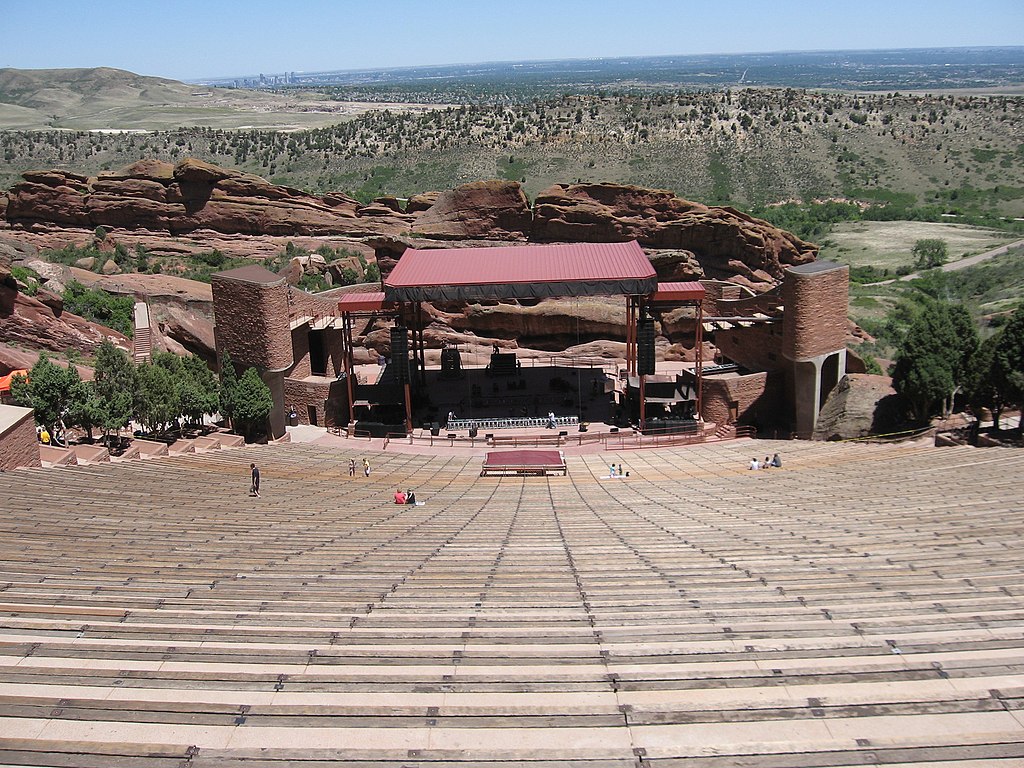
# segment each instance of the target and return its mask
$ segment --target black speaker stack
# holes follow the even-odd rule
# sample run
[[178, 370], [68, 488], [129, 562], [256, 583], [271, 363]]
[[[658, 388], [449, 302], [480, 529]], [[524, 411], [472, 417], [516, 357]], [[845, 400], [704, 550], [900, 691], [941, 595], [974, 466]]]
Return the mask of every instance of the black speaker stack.
[[655, 326], [654, 319], [650, 317], [641, 317], [639, 321], [637, 343], [637, 370], [639, 375], [655, 375]]
[[409, 381], [409, 368], [408, 347], [407, 328], [400, 326], [391, 327], [390, 333], [391, 345], [391, 360], [394, 370], [396, 380], [400, 383], [405, 383]]

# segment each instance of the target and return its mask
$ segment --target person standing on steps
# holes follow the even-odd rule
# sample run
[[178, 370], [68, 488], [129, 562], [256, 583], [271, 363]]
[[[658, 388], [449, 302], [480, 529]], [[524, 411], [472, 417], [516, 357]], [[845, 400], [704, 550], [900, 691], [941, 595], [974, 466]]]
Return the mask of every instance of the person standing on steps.
[[255, 463], [251, 463], [251, 494], [258, 498], [261, 498], [260, 491], [260, 471]]
[[351, 458], [349, 461], [349, 476], [354, 477], [356, 473], [356, 466], [355, 459]]
[[368, 460], [364, 458], [362, 462], [363, 466], [364, 476], [368, 478], [370, 476], [371, 470]]

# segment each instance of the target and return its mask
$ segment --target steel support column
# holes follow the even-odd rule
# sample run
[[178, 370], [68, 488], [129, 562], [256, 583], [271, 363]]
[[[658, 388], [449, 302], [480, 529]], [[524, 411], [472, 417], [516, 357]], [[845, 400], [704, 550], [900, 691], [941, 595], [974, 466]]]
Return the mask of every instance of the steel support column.
[[702, 408], [702, 348], [703, 326], [702, 302], [698, 302], [696, 306], [695, 353], [695, 371], [697, 394], [697, 419], [703, 421]]
[[354, 422], [354, 365], [352, 335], [352, 322], [350, 313], [346, 312], [342, 314], [343, 326], [343, 363], [346, 376], [346, 380], [349, 420], [349, 429]]

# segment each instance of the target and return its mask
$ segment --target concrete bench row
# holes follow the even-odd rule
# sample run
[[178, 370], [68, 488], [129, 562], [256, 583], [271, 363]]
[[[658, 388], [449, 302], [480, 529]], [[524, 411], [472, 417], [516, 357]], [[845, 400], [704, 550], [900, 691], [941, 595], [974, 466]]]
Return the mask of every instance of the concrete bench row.
[[[1024, 565], [1019, 555], [1024, 526], [1016, 518], [1024, 452], [786, 443], [782, 470], [748, 472], [749, 456], [776, 452], [778, 443], [747, 441], [568, 458], [566, 477], [479, 477], [480, 458], [370, 453], [371, 477], [347, 476], [351, 449], [299, 444], [158, 457], [149, 462], [10, 472], [0, 490], [4, 544], [0, 554], [0, 764], [265, 765], [346, 761], [359, 765], [751, 766], [755, 768], [893, 763], [924, 766], [1012, 765], [1024, 758]], [[395, 487], [413, 487], [425, 507], [400, 507], [390, 501]], [[250, 461], [263, 469], [263, 499], [247, 496]], [[631, 471], [625, 480], [603, 480], [612, 461]]]

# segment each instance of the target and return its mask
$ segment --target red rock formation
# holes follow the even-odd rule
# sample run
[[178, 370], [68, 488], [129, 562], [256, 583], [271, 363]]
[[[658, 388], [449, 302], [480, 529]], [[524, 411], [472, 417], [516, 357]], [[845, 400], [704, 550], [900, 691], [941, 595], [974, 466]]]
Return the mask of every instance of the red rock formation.
[[131, 350], [131, 342], [116, 331], [93, 323], [42, 300], [45, 296], [43, 291], [38, 297], [26, 296], [5, 283], [0, 285], [0, 340], [35, 349], [44, 349], [62, 353], [72, 349], [91, 354], [104, 338], [111, 338], [116, 345]]
[[667, 191], [612, 184], [554, 185], [536, 198], [532, 238], [539, 241], [576, 241], [599, 242], [638, 240], [645, 248], [683, 250], [694, 252], [705, 270], [713, 276], [741, 275], [755, 282], [766, 282], [781, 278], [783, 266], [807, 263], [815, 258], [817, 248], [767, 223], [730, 208], [713, 208], [679, 198]]
[[155, 348], [178, 352], [188, 351], [212, 362], [215, 358], [213, 328], [212, 290], [209, 284], [164, 274], [153, 275], [137, 273], [105, 276], [72, 267], [70, 276], [89, 287], [100, 288], [114, 294], [146, 299], [149, 305], [151, 318], [155, 329], [154, 340]]
[[[24, 369], [30, 369], [38, 360], [40, 354], [39, 350], [28, 350], [19, 348], [0, 342], [0, 372], [6, 374], [13, 370]], [[92, 381], [95, 372], [90, 366], [75, 365], [82, 380]], [[64, 368], [69, 366], [68, 362], [52, 355], [50, 361]]]
[[[403, 211], [395, 198], [383, 197], [367, 207], [340, 192], [316, 196], [257, 177], [189, 158], [176, 165], [149, 159], [90, 178], [60, 170], [29, 172], [0, 202], [0, 224], [19, 240], [42, 249], [93, 244], [95, 227], [102, 224], [112, 232], [100, 245], [110, 250], [118, 243], [132, 251], [140, 245], [158, 257], [181, 257], [215, 249], [228, 256], [262, 259], [278, 256], [290, 242], [311, 252], [321, 245], [348, 249], [377, 264], [385, 278], [407, 248], [490, 246], [516, 241], [555, 242], [640, 240], [662, 280], [687, 280], [713, 276], [744, 285], [759, 293], [776, 286], [784, 267], [813, 260], [817, 248], [764, 222], [728, 208], [713, 208], [682, 199], [667, 191], [608, 184], [557, 185], [540, 194], [532, 211], [519, 183], [499, 180], [476, 182], [445, 192], [431, 192], [412, 196]], [[553, 344], [570, 345], [586, 339], [616, 339], [621, 330], [619, 303], [604, 309], [571, 306], [472, 310], [456, 307], [439, 311], [437, 333], [477, 335], [476, 339], [553, 336]], [[150, 297], [149, 301], [182, 309], [167, 313], [163, 329], [168, 339], [203, 354], [210, 341], [206, 326], [192, 320], [209, 320], [206, 298], [165, 297], [155, 283], [129, 284], [131, 275], [105, 277], [111, 290]], [[693, 321], [681, 316], [668, 319], [669, 338], [685, 335]], [[332, 278], [360, 265], [356, 259], [327, 266]], [[293, 264], [294, 281], [310, 266]], [[26, 256], [15, 249], [10, 256], [25, 262]], [[37, 339], [43, 347], [59, 343]], [[43, 311], [22, 303], [27, 312]], [[102, 279], [94, 274], [82, 281]]]
[[428, 210], [437, 200], [441, 193], [433, 191], [413, 195], [408, 199], [405, 211], [410, 214]]
[[496, 240], [526, 240], [530, 234], [532, 217], [528, 200], [517, 182], [491, 180], [470, 183], [440, 194], [432, 206], [420, 214], [412, 227], [413, 234], [447, 240], [457, 240], [481, 238]]
[[849, 439], [880, 432], [891, 419], [896, 397], [890, 377], [867, 374], [849, 374], [842, 379], [829, 395], [820, 412], [813, 439], [822, 440]]
[[300, 236], [305, 235], [367, 235], [405, 229], [404, 215], [385, 207], [385, 214], [360, 219], [358, 203], [336, 193], [322, 198], [291, 188], [276, 185], [256, 176], [222, 168], [194, 159], [187, 159], [174, 166], [154, 160], [140, 161], [116, 172], [104, 173], [93, 179], [59, 170], [24, 173], [24, 181], [11, 188], [4, 218], [13, 225], [53, 224], [91, 229], [99, 225], [116, 228], [141, 229], [179, 234], [206, 228], [224, 234]]
[[448, 313], [445, 321], [455, 330], [470, 331], [483, 336], [514, 340], [513, 345], [523, 344], [540, 349], [556, 350], [598, 339], [625, 341], [625, 302], [619, 297], [588, 297], [578, 299], [557, 299], [543, 300], [532, 306], [521, 306], [509, 303], [487, 303], [469, 304], [464, 310]]

